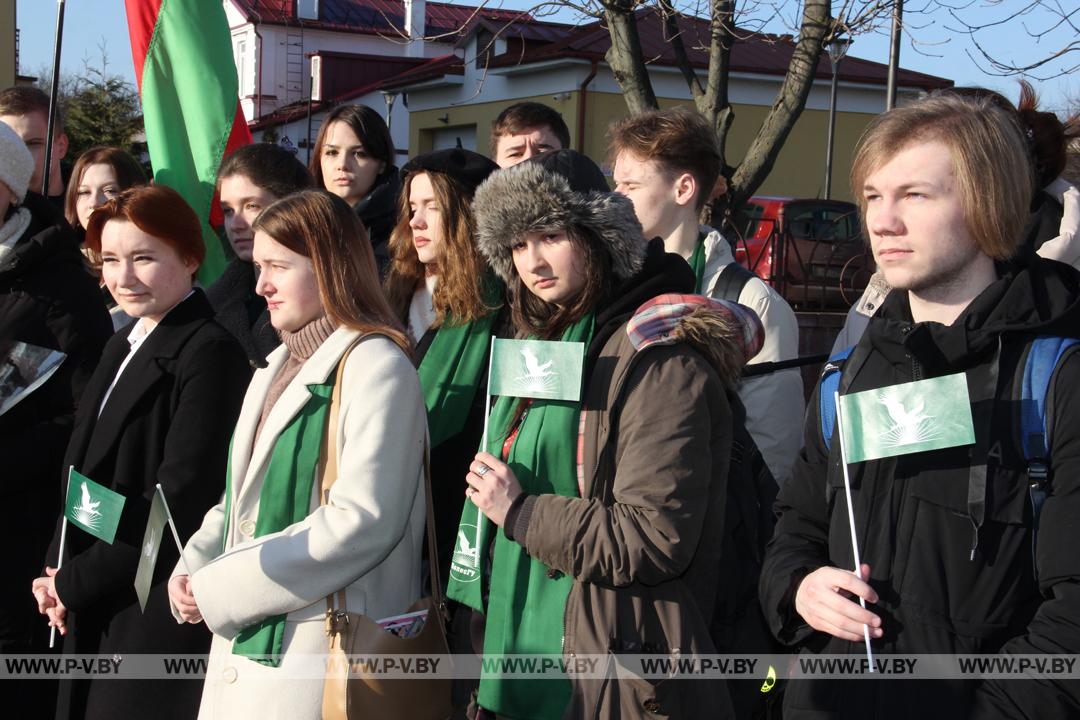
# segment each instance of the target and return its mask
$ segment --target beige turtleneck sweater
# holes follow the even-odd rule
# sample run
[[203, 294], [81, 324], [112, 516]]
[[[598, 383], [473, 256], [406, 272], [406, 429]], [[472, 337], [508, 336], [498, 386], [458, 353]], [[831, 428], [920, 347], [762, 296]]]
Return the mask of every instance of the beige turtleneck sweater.
[[334, 322], [324, 315], [293, 332], [278, 331], [283, 343], [289, 351], [289, 356], [275, 376], [269, 388], [258, 424], [254, 441], [258, 440], [264, 423], [275, 403], [285, 389], [295, 377], [303, 365], [336, 329]]

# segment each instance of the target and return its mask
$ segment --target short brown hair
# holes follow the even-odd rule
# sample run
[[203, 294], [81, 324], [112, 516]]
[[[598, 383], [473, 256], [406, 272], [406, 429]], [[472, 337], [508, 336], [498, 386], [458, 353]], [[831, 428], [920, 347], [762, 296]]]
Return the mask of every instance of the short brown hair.
[[569, 130], [561, 114], [554, 109], [541, 103], [528, 101], [514, 104], [504, 109], [491, 124], [490, 153], [492, 157], [496, 156], [499, 139], [504, 136], [520, 134], [528, 130], [544, 127], [548, 127], [559, 141], [563, 149], [570, 149], [570, 137]]
[[95, 253], [101, 254], [101, 236], [105, 225], [112, 219], [131, 222], [142, 231], [160, 240], [174, 249], [182, 259], [201, 265], [205, 255], [205, 247], [202, 236], [202, 226], [196, 213], [178, 192], [165, 185], [150, 185], [130, 188], [95, 210], [87, 222], [85, 246]]
[[[39, 112], [47, 119], [49, 115], [50, 99], [49, 95], [37, 87], [29, 86], [13, 86], [0, 91], [0, 116], [23, 116]], [[57, 137], [64, 132], [64, 121], [62, 109], [58, 103], [56, 113], [53, 136]]]
[[127, 152], [117, 147], [97, 146], [85, 151], [78, 159], [73, 168], [64, 198], [64, 216], [74, 229], [80, 227], [76, 210], [76, 204], [78, 197], [78, 190], [84, 171], [92, 165], [101, 164], [109, 165], [115, 173], [118, 187], [121, 191], [136, 186], [146, 184], [147, 179], [143, 170], [136, 159]]
[[867, 201], [863, 191], [867, 177], [903, 150], [916, 143], [939, 141], [949, 148], [963, 206], [965, 222], [981, 252], [995, 260], [1006, 260], [1012, 257], [1023, 243], [1023, 230], [1028, 219], [1034, 183], [1028, 152], [1015, 114], [1003, 110], [988, 98], [965, 98], [949, 92], [941, 92], [877, 116], [866, 128], [856, 150], [851, 171], [851, 184], [865, 225]]
[[629, 116], [612, 124], [608, 130], [609, 144], [609, 160], [613, 162], [623, 151], [641, 160], [657, 162], [667, 174], [691, 173], [699, 187], [694, 207], [700, 211], [711, 199], [721, 171], [721, 158], [715, 131], [701, 114], [683, 106], [667, 110], [649, 111]]
[[442, 255], [439, 264], [439, 279], [432, 297], [437, 326], [450, 319], [458, 323], [471, 322], [491, 312], [484, 300], [483, 286], [486, 264], [475, 244], [476, 225], [471, 206], [472, 194], [448, 174], [423, 169], [411, 173], [405, 178], [399, 200], [398, 219], [389, 239], [390, 263], [385, 285], [390, 304], [399, 317], [405, 317], [416, 287], [425, 278], [425, 268], [419, 259], [413, 243], [413, 234], [410, 222], [412, 215], [409, 196], [412, 180], [420, 174], [427, 174], [440, 210], [444, 233]]
[[355, 213], [343, 199], [321, 190], [303, 190], [275, 201], [259, 214], [252, 226], [255, 231], [264, 233], [281, 245], [311, 260], [324, 310], [329, 318], [339, 324], [365, 333], [374, 332], [386, 335], [408, 354], [410, 350], [410, 344], [380, 288], [374, 253], [366, 231]]

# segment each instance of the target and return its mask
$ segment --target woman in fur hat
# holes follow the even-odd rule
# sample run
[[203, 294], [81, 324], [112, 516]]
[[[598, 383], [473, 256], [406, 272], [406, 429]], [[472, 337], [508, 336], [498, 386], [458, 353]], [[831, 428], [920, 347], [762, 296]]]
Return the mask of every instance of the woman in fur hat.
[[486, 410], [484, 406], [490, 336], [507, 322], [503, 312], [503, 285], [489, 271], [475, 244], [475, 226], [471, 202], [477, 186], [499, 167], [482, 155], [462, 149], [448, 149], [417, 156], [402, 168], [403, 186], [398, 221], [390, 240], [391, 263], [385, 285], [392, 308], [408, 329], [415, 344], [414, 359], [425, 395], [429, 426], [437, 550], [443, 578], [447, 573], [461, 509], [464, 474], [478, 446]]
[[[599, 168], [583, 156], [565, 149], [496, 173], [478, 189], [475, 202], [480, 250], [507, 284], [514, 323], [519, 336], [585, 344], [581, 401], [563, 402], [500, 397], [491, 414], [489, 444], [471, 463], [460, 537], [478, 536], [470, 568], [465, 546], [454, 553], [450, 595], [486, 613], [484, 654], [555, 653], [572, 663], [577, 655], [714, 653], [707, 626], [719, 583], [717, 569], [732, 428], [727, 390], [761, 343], [761, 326], [746, 308], [693, 295], [694, 277], [687, 264], [644, 238], [630, 201], [609, 191]], [[542, 681], [482, 676], [477, 701], [481, 717], [546, 718], [629, 718], [655, 714], [686, 718], [730, 716], [730, 701], [723, 683], [603, 679], [609, 668], [592, 668], [592, 673]], [[502, 530], [493, 533], [476, 508]]]

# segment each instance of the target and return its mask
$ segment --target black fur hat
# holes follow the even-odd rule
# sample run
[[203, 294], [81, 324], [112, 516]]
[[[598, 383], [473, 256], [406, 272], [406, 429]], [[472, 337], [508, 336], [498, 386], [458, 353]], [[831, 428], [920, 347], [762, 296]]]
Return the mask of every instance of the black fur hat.
[[600, 240], [610, 255], [615, 276], [621, 280], [629, 279], [641, 269], [646, 252], [647, 243], [630, 199], [610, 191], [600, 169], [585, 156], [572, 150], [561, 150], [534, 157], [530, 160], [494, 173], [476, 190], [473, 206], [477, 227], [477, 246], [493, 269], [504, 281], [509, 282], [513, 275], [512, 244], [526, 233], [575, 227], [584, 229]]

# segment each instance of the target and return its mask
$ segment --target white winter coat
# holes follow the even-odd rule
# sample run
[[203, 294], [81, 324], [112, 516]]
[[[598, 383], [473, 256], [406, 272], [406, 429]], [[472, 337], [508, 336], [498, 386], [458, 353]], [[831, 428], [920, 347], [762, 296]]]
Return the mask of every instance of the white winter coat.
[[[301, 656], [326, 654], [325, 616], [327, 595], [346, 588], [347, 609], [376, 619], [404, 612], [421, 594], [420, 562], [425, 516], [422, 461], [426, 434], [426, 414], [417, 374], [407, 356], [389, 339], [375, 334], [359, 343], [346, 360], [336, 436], [339, 473], [326, 506], [319, 507], [317, 483], [308, 517], [282, 531], [253, 539], [262, 483], [276, 439], [310, 397], [305, 385], [326, 382], [358, 332], [340, 327], [310, 357], [273, 406], [253, 448], [253, 439], [270, 383], [289, 355], [283, 345], [270, 354], [267, 367], [256, 372], [245, 397], [231, 449], [233, 492], [227, 535], [224, 539], [224, 501], [211, 509], [183, 551], [196, 601], [214, 637], [199, 718], [316, 720], [321, 716], [322, 678], [317, 660]], [[233, 640], [241, 629], [282, 612], [287, 614], [282, 663], [275, 669], [231, 653]], [[309, 679], [284, 679], [306, 671]], [[173, 575], [186, 572], [179, 564]]]
[[[802, 376], [798, 367], [740, 380], [738, 394], [746, 409], [747, 427], [777, 482], [782, 484], [790, 474], [791, 468], [802, 443], [804, 405]], [[799, 353], [799, 331], [796, 317], [789, 304], [770, 286], [760, 279], [750, 279], [741, 292], [737, 301], [755, 311], [764, 326], [764, 343], [759, 353], [749, 360], [748, 365], [795, 359]], [[705, 262], [702, 287], [704, 296], [714, 297], [718, 278], [723, 268], [734, 260], [729, 243], [718, 231], [705, 227]]]

